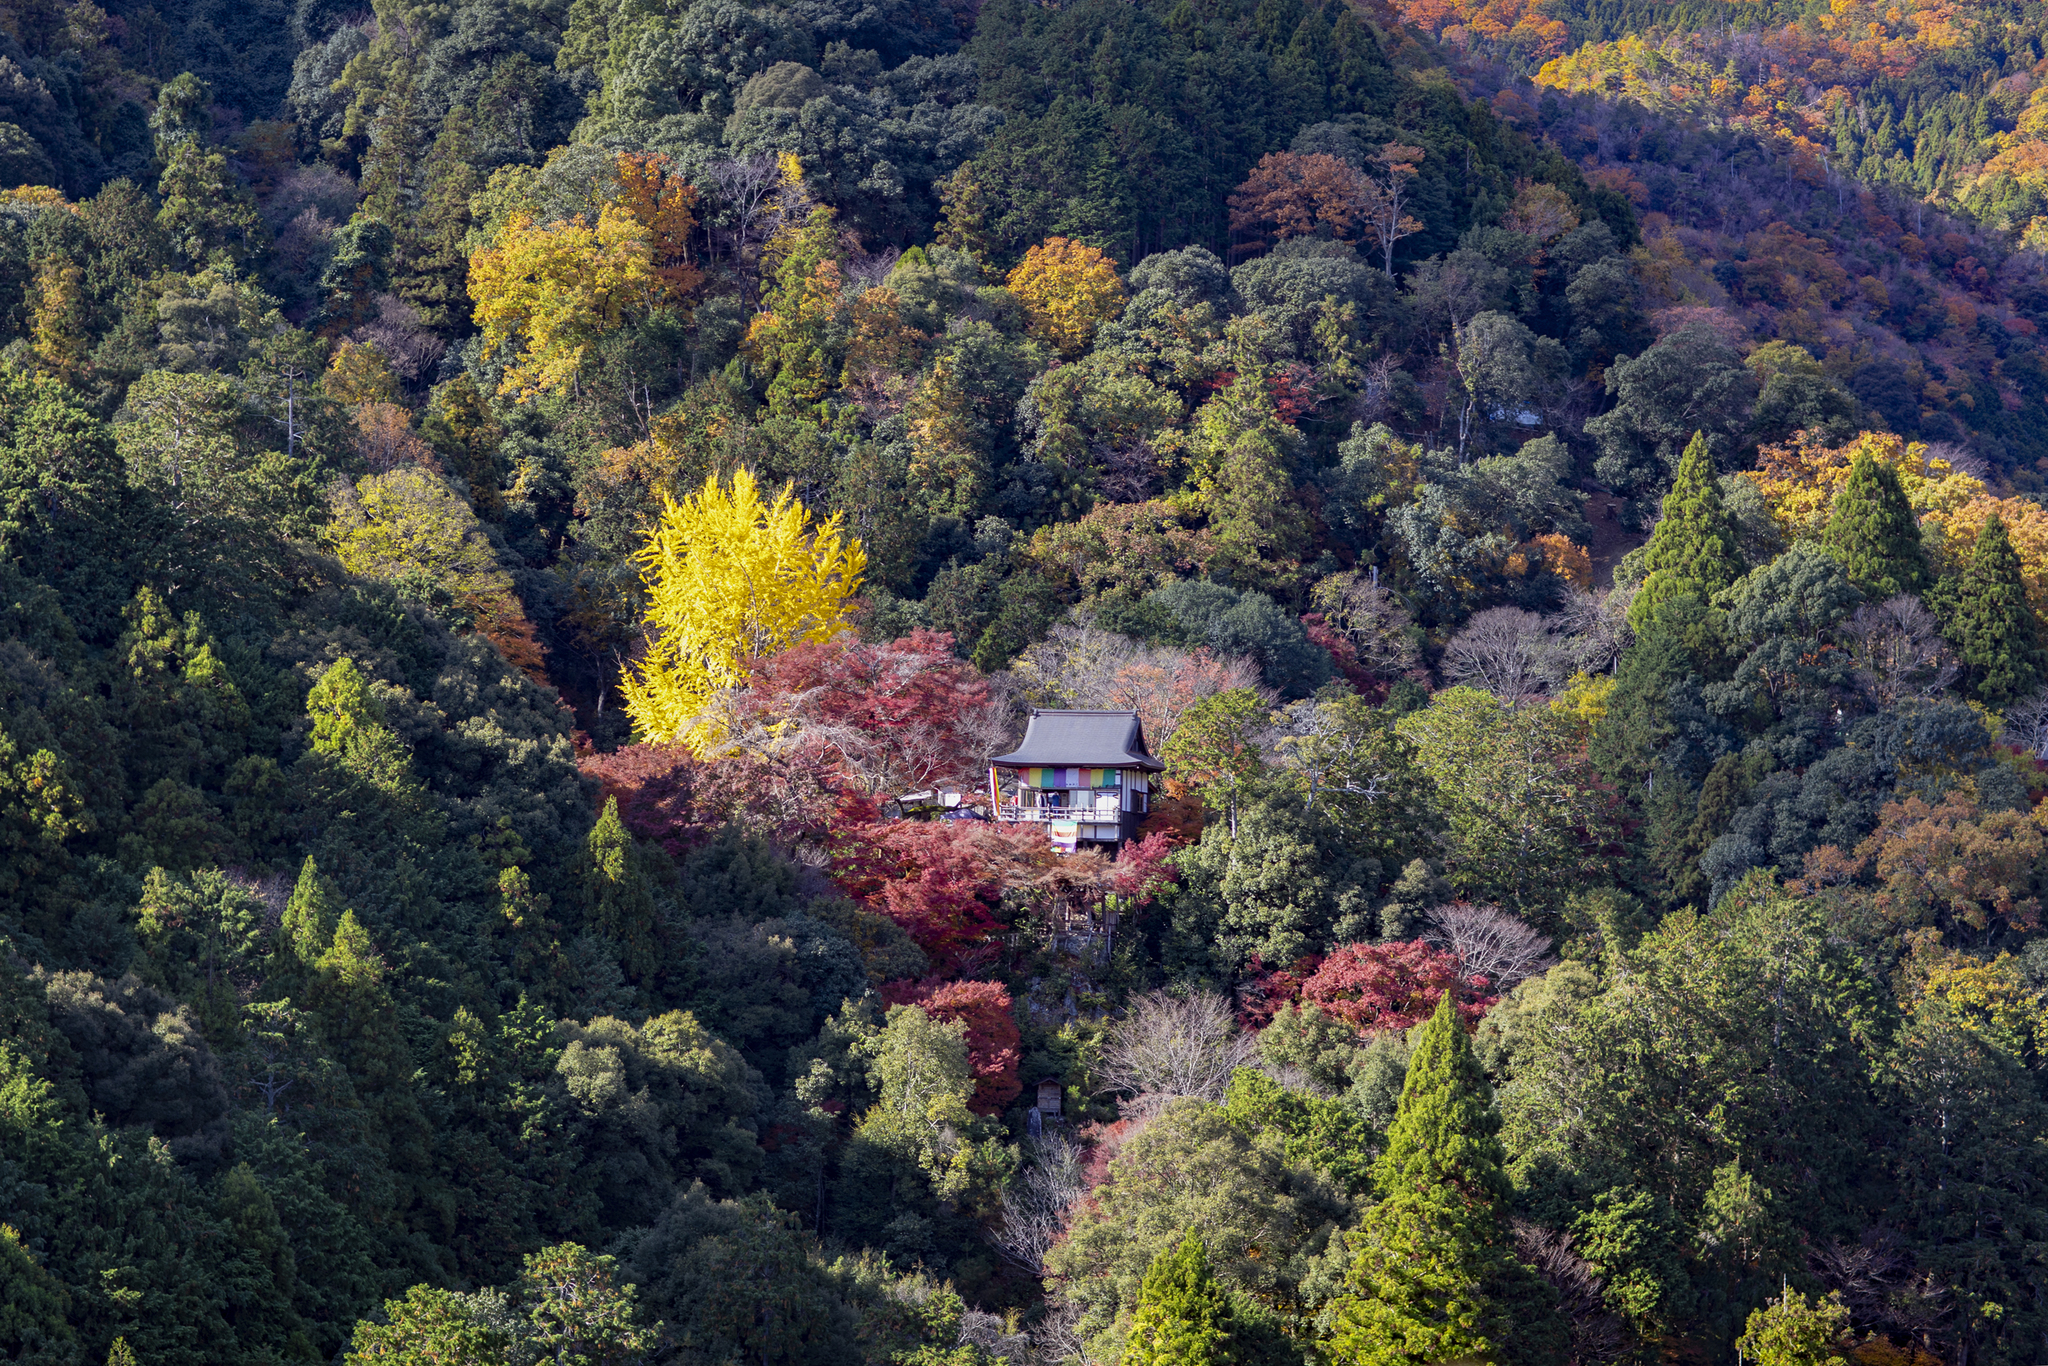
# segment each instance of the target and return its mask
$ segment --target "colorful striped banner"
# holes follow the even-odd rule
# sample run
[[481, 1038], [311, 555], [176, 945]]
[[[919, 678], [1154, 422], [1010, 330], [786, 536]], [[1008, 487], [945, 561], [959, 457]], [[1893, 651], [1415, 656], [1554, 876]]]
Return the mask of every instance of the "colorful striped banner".
[[1022, 770], [1027, 785], [1038, 789], [1104, 788], [1113, 789], [1122, 786], [1122, 771], [1115, 768], [1033, 767]]

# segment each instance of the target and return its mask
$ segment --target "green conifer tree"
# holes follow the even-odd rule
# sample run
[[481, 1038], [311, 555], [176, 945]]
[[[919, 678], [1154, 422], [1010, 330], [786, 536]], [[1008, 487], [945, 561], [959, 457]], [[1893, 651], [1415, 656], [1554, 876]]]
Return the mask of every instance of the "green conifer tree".
[[1846, 1366], [1846, 1359], [1835, 1342], [1849, 1326], [1849, 1313], [1834, 1295], [1815, 1303], [1787, 1287], [1781, 1297], [1752, 1312], [1738, 1345], [1745, 1360], [1760, 1366]]
[[1448, 992], [1420, 1033], [1395, 1119], [1373, 1176], [1386, 1198], [1369, 1212], [1353, 1243], [1355, 1256], [1329, 1348], [1332, 1361], [1359, 1366], [1415, 1366], [1464, 1360], [1512, 1365], [1556, 1360], [1565, 1342], [1552, 1291], [1513, 1255], [1506, 1215], [1511, 1189], [1490, 1089]]
[[1696, 432], [1681, 459], [1673, 485], [1662, 504], [1662, 516], [1645, 551], [1645, 579], [1629, 613], [1631, 626], [1643, 631], [1660, 602], [1687, 594], [1708, 602], [1745, 572], [1735, 525], [1723, 504], [1705, 436]]
[[456, 108], [446, 115], [422, 169], [423, 190], [418, 214], [395, 226], [396, 252], [392, 275], [393, 290], [418, 310], [425, 326], [459, 330], [469, 322], [470, 304], [465, 287], [467, 260], [461, 241], [471, 225], [469, 199], [481, 189], [473, 117], [467, 108]]
[[1837, 493], [1822, 544], [1841, 563], [1852, 584], [1876, 601], [1926, 589], [1928, 577], [1918, 520], [1906, 498], [1896, 470], [1863, 452], [1856, 455], [1849, 478]]
[[1987, 705], [1999, 709], [2033, 692], [2048, 673], [2037, 622], [2026, 596], [2021, 565], [2002, 519], [1994, 515], [1986, 521], [1961, 572], [1941, 584], [1936, 603], [1947, 635], [1963, 664], [1967, 685], [1974, 696]]
[[1177, 1246], [1168, 1247], [1155, 1256], [1144, 1278], [1124, 1356], [1124, 1366], [1227, 1366], [1240, 1360], [1235, 1344], [1237, 1324], [1228, 1294], [1213, 1276], [1202, 1240], [1190, 1230]]
[[340, 767], [383, 792], [404, 809], [424, 804], [424, 791], [412, 770], [409, 748], [386, 723], [384, 709], [371, 690], [371, 680], [346, 656], [329, 667], [308, 693], [307, 713], [312, 722], [311, 747], [314, 753], [333, 758]]
[[348, 986], [373, 985], [381, 979], [382, 963], [373, 941], [352, 910], [342, 913], [329, 948], [320, 956], [317, 966]]
[[631, 834], [623, 827], [615, 798], [608, 798], [603, 812], [588, 838], [585, 876], [586, 928], [608, 938], [619, 947], [621, 963], [629, 978], [636, 981], [653, 970], [659, 958], [655, 937], [656, 912], [652, 884], [636, 855]]
[[343, 912], [339, 890], [331, 880], [321, 873], [313, 857], [309, 855], [304, 861], [297, 881], [281, 918], [281, 950], [310, 967], [316, 964], [332, 943], [335, 930]]

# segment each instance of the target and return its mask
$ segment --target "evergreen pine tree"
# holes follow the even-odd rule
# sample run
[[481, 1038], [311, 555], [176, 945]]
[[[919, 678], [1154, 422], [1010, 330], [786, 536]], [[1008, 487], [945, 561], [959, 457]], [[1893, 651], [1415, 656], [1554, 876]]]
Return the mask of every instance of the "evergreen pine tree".
[[395, 292], [417, 309], [425, 326], [454, 331], [468, 325], [471, 304], [465, 289], [467, 258], [462, 249], [462, 237], [471, 225], [469, 200], [482, 186], [478, 172], [473, 117], [468, 109], [458, 108], [446, 114], [422, 170], [423, 187], [418, 213], [393, 226], [397, 241], [391, 281]]
[[373, 941], [351, 909], [342, 913], [329, 948], [320, 956], [317, 966], [347, 986], [374, 985], [381, 979], [383, 965]]
[[635, 981], [652, 972], [659, 958], [655, 937], [656, 911], [652, 884], [636, 855], [631, 834], [624, 828], [615, 798], [608, 798], [602, 815], [588, 837], [585, 872], [586, 928], [616, 944], [627, 976]]
[[1986, 521], [1961, 572], [1942, 584], [1936, 603], [1947, 635], [1963, 664], [1970, 692], [1987, 705], [1997, 709], [2031, 693], [2048, 673], [2036, 620], [2026, 597], [2021, 565], [2002, 520], [1994, 514]]
[[1863, 452], [1856, 456], [1848, 479], [1836, 495], [1823, 539], [1824, 546], [1842, 564], [1852, 584], [1877, 601], [1926, 589], [1928, 577], [1917, 518], [1907, 500], [1896, 470]]
[[313, 857], [309, 855], [304, 861], [300, 874], [282, 916], [280, 925], [281, 951], [294, 957], [309, 967], [315, 964], [328, 949], [343, 910], [339, 891], [332, 881], [321, 873]]
[[1645, 551], [1646, 578], [1628, 613], [1631, 625], [1640, 632], [1651, 619], [1658, 604], [1675, 597], [1692, 594], [1707, 602], [1744, 572], [1735, 525], [1723, 505], [1707, 441], [1697, 432], [1683, 454], [1672, 488], [1662, 502], [1662, 516]]
[[1363, 1366], [1415, 1366], [1459, 1360], [1513, 1363], [1555, 1360], [1565, 1342], [1552, 1291], [1513, 1255], [1505, 1210], [1511, 1192], [1491, 1091], [1448, 991], [1418, 1037], [1397, 1114], [1374, 1170], [1374, 1182], [1386, 1198], [1369, 1212], [1353, 1243], [1355, 1258], [1348, 1274], [1350, 1293], [1338, 1304], [1331, 1360]]
[[1143, 1281], [1123, 1360], [1126, 1366], [1226, 1366], [1241, 1359], [1234, 1345], [1236, 1319], [1227, 1293], [1212, 1275], [1202, 1240], [1191, 1230], [1177, 1246], [1164, 1249], [1153, 1259]]

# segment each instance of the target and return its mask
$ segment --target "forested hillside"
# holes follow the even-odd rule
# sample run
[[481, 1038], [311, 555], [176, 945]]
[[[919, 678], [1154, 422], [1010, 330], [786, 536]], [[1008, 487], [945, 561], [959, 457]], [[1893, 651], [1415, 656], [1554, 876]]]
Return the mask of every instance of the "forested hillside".
[[[971, 1366], [1084, 1363], [2012, 1366], [2048, 1359], [2048, 381], [2048, 215], [2036, 8], [1302, 0], [452, 0], [448, 4], [24, 2], [0, 6], [0, 1359], [60, 1366], [408, 1362]], [[1032, 707], [1132, 710], [1165, 769], [1142, 828], [1115, 851], [1055, 852], [1042, 826], [992, 821], [988, 760], [1017, 746]]]

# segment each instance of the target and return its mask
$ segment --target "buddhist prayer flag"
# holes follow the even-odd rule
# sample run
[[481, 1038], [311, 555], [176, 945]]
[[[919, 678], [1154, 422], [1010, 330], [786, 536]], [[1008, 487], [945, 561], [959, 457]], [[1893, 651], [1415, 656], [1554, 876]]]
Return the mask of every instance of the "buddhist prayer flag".
[[1030, 787], [1042, 789], [1084, 788], [1112, 788], [1121, 786], [1121, 771], [1113, 768], [1045, 767], [1032, 767], [1021, 770], [1025, 783]]

